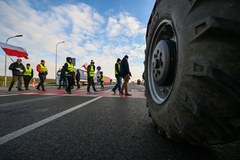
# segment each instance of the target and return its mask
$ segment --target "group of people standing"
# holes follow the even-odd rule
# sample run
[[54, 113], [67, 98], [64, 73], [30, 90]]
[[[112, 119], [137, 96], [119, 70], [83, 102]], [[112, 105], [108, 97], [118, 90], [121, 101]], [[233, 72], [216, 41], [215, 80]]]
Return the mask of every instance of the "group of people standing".
[[[115, 76], [117, 81], [116, 85], [115, 85], [112, 90], [116, 95], [116, 90], [118, 89], [120, 95], [131, 96], [131, 95], [128, 91], [128, 83], [130, 79], [131, 75], [132, 76], [129, 68], [128, 57], [129, 59], [128, 55], [125, 55], [122, 60], [119, 57], [117, 60], [114, 67], [115, 72]], [[94, 92], [97, 92], [94, 81], [95, 71], [95, 67], [94, 62], [92, 59], [89, 66], [88, 64], [87, 70], [88, 80], [87, 92], [90, 93], [90, 86], [92, 86]], [[101, 88], [102, 90], [104, 88], [103, 81], [103, 74], [104, 73], [100, 72], [100, 76]], [[123, 83], [121, 87], [122, 79], [125, 81]]]
[[77, 69], [76, 75], [75, 72], [74, 66], [72, 60], [71, 56], [66, 58], [66, 62], [62, 67], [60, 75], [59, 84], [58, 90], [59, 88], [60, 90], [62, 86], [65, 87], [66, 92], [70, 94], [71, 94], [71, 89], [72, 91], [74, 84], [75, 86], [75, 79], [77, 83], [77, 89], [80, 89], [80, 79], [81, 75], [79, 69]]
[[[18, 91], [23, 91], [22, 86], [23, 79], [24, 81], [25, 90], [29, 90], [29, 84], [34, 74], [34, 72], [29, 63], [25, 65], [27, 66], [26, 67], [22, 64], [22, 60], [21, 59], [17, 59], [17, 61], [13, 63], [9, 66], [9, 69], [12, 70], [12, 80], [8, 89], [8, 91], [11, 91], [15, 83], [17, 82], [17, 87]], [[63, 67], [63, 71], [66, 79], [66, 89], [65, 89], [67, 93], [71, 94], [71, 87], [73, 86], [74, 82], [74, 75], [75, 77], [74, 67], [72, 63], [72, 59], [71, 57], [67, 57], [66, 60], [66, 62]], [[48, 70], [45, 64], [45, 60], [41, 60], [40, 64], [38, 64], [36, 68], [38, 72], [38, 74], [40, 81], [37, 86], [36, 89], [39, 90], [46, 91], [44, 83], [45, 83], [46, 77], [48, 73]], [[80, 81], [80, 74], [78, 70], [77, 73], [78, 78], [75, 79], [79, 82]], [[80, 88], [80, 84], [78, 82], [78, 88]]]
[[[26, 64], [26, 68], [22, 63], [22, 61], [21, 59], [17, 59], [17, 61], [13, 63], [9, 66], [9, 70], [12, 70], [12, 80], [8, 89], [8, 91], [11, 91], [15, 83], [17, 82], [17, 87], [18, 91], [23, 91], [22, 86], [23, 81], [24, 79], [24, 84], [25, 90], [29, 90], [29, 85], [30, 81], [32, 78], [34, 74], [34, 72], [32, 68], [31, 68], [29, 63]], [[45, 79], [46, 81], [46, 76], [48, 73], [47, 67], [45, 65], [45, 61], [43, 60], [41, 60], [41, 63], [36, 66], [37, 70], [39, 73], [40, 82], [36, 88], [39, 90], [40, 90], [40, 86], [44, 92], [45, 90], [46, 92], [44, 85]]]
[[[18, 91], [23, 91], [22, 86], [23, 78], [24, 82], [25, 90], [29, 90], [29, 84], [34, 74], [34, 72], [29, 63], [24, 66], [21, 59], [17, 59], [17, 61], [13, 63], [9, 66], [9, 69], [12, 70], [12, 75], [13, 75], [11, 83], [7, 91], [11, 91], [12, 87], [14, 86], [15, 82], [18, 82], [17, 87]], [[116, 95], [116, 91], [118, 88], [119, 94], [121, 94], [126, 96], [130, 96], [132, 95], [128, 93], [128, 83], [130, 79], [131, 73], [129, 69], [128, 58], [126, 54], [123, 59], [118, 58], [116, 63], [115, 64], [115, 75], [117, 82], [112, 90]], [[62, 80], [65, 85], [65, 89], [67, 93], [71, 94], [71, 90], [73, 87], [75, 83], [75, 78], [76, 80], [78, 90], [80, 87], [80, 77], [81, 75], [78, 69], [76, 74], [75, 76], [75, 71], [74, 66], [72, 62], [72, 58], [67, 56], [66, 61], [66, 62], [62, 68], [61, 73], [59, 84], [59, 89], [61, 88]], [[41, 60], [40, 64], [38, 64], [36, 68], [38, 72], [38, 74], [40, 81], [35, 89], [39, 90], [46, 91], [44, 85], [48, 71], [44, 60]], [[90, 93], [90, 86], [92, 86], [94, 92], [98, 92], [95, 87], [94, 76], [95, 78], [95, 64], [93, 60], [92, 59], [90, 63], [87, 67], [87, 79], [88, 81], [87, 92]], [[103, 72], [100, 72], [100, 75], [101, 89], [104, 89], [104, 83], [103, 85], [104, 79]], [[122, 86], [121, 85], [122, 77], [124, 81], [124, 82]], [[64, 76], [61, 75], [64, 74]]]
[[[71, 69], [73, 64], [72, 65], [72, 61], [71, 57], [67, 57], [66, 61], [67, 61], [62, 67], [62, 68], [60, 72], [59, 87], [56, 89], [61, 89], [62, 85], [64, 87], [62, 88], [67, 88], [69, 83], [68, 84], [68, 79], [72, 81], [70, 84], [73, 85], [75, 84], [74, 77], [75, 72], [73, 71], [74, 72], [70, 71], [73, 69]], [[77, 69], [75, 78], [77, 85], [77, 89], [80, 89], [80, 80], [81, 76], [80, 71], [81, 70]], [[71, 90], [73, 87], [72, 85]], [[67, 77], [66, 75], [67, 73]], [[70, 75], [70, 79], [69, 77]]]
[[[65, 89], [67, 93], [71, 94], [71, 90], [73, 87], [75, 83], [75, 79], [76, 81], [78, 90], [80, 87], [80, 81], [81, 75], [79, 69], [77, 69], [77, 73], [75, 75], [75, 72], [74, 67], [72, 63], [72, 59], [71, 57], [67, 57], [66, 59], [66, 63], [64, 65], [61, 70], [60, 80], [59, 81], [59, 85], [58, 89], [61, 89], [62, 83], [63, 82]], [[95, 87], [94, 76], [95, 78], [95, 64], [93, 60], [92, 59], [90, 63], [87, 67], [87, 81], [88, 79], [87, 93], [91, 93], [90, 90], [90, 86], [92, 86], [94, 92], [98, 92]], [[103, 80], [103, 72], [100, 72], [100, 75], [101, 89], [104, 89]]]

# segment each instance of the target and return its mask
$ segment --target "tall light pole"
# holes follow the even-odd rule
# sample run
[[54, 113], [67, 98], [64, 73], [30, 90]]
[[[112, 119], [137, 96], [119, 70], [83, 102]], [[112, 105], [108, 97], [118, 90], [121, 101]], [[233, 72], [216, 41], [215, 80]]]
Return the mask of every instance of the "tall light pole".
[[62, 43], [65, 43], [65, 41], [62, 41], [56, 44], [56, 49], [55, 62], [55, 80], [57, 77], [56, 78], [57, 69], [57, 46]]
[[[5, 65], [4, 78], [4, 85], [6, 88], [7, 78], [6, 74], [7, 66], [7, 55], [5, 52]], [[6, 43], [7, 45], [8, 40], [12, 38], [19, 37], [23, 37], [23, 35], [17, 35], [7, 38]]]

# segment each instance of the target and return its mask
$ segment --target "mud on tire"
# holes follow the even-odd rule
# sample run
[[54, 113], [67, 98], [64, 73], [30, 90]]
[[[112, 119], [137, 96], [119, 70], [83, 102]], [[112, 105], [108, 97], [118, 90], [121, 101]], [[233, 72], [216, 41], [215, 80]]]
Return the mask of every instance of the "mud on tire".
[[178, 141], [185, 141], [197, 144], [220, 144], [234, 141], [240, 138], [240, 39], [240, 13], [239, 11], [240, 1], [234, 0], [231, 1], [227, 0], [180, 0], [157, 0], [150, 17], [147, 30], [146, 39], [145, 62], [145, 81], [147, 104], [150, 113], [154, 121], [161, 130], [164, 130], [167, 136]]

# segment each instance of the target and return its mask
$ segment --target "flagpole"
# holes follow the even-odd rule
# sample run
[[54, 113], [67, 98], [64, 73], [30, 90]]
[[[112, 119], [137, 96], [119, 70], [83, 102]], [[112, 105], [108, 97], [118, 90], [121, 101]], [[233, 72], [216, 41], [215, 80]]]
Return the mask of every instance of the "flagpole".
[[[7, 55], [5, 52], [5, 65], [4, 78], [4, 87], [6, 87], [7, 81], [6, 71], [7, 69]], [[12, 38], [18, 37], [22, 37], [24, 35], [17, 35], [7, 38], [6, 43], [7, 45], [8, 40]]]
[[56, 77], [57, 71], [57, 48], [59, 44], [64, 43], [66, 42], [64, 41], [62, 41], [56, 44], [56, 48], [55, 61], [55, 74], [54, 72], [55, 76], [55, 81], [57, 79], [57, 75]]

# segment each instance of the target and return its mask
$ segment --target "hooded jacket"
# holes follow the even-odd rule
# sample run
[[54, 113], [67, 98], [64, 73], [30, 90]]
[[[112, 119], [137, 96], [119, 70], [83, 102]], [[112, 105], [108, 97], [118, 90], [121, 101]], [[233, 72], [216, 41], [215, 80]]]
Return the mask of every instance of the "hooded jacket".
[[[25, 68], [23, 64], [22, 63], [18, 64], [19, 63], [15, 62], [13, 63], [9, 66], [9, 70], [12, 70], [12, 75], [15, 76], [23, 76], [25, 71]], [[20, 70], [18, 70], [19, 67]]]
[[124, 57], [121, 62], [120, 65], [120, 74], [123, 79], [128, 73], [131, 77], [131, 73], [129, 67], [128, 60]]

